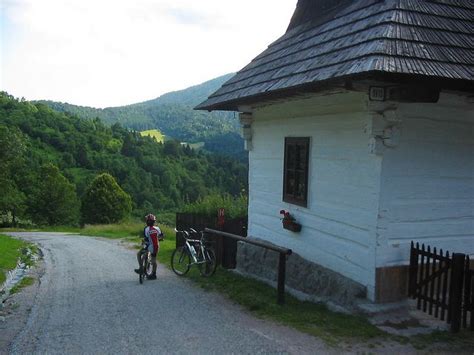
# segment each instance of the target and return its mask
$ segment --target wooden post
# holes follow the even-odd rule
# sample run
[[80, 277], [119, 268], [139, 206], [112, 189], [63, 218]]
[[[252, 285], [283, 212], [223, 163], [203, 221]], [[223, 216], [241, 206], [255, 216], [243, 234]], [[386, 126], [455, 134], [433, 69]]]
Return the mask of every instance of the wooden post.
[[474, 331], [474, 287], [473, 283], [474, 279], [474, 273], [471, 269], [469, 272], [470, 276], [471, 292], [469, 296], [469, 302], [471, 314], [470, 321], [470, 330], [473, 331]]
[[279, 261], [278, 282], [278, 292], [277, 303], [281, 305], [285, 303], [285, 283], [286, 261], [286, 256], [284, 253], [280, 253], [279, 256]]
[[454, 253], [452, 257], [452, 269], [450, 291], [450, 302], [451, 318], [451, 332], [459, 332], [461, 326], [462, 312], [462, 300], [463, 288], [464, 274], [465, 258], [465, 254], [458, 253]]
[[418, 251], [415, 247], [413, 241], [411, 243], [410, 256], [409, 277], [409, 296], [415, 298], [416, 292], [417, 281], [418, 267], [418, 255], [417, 251]]

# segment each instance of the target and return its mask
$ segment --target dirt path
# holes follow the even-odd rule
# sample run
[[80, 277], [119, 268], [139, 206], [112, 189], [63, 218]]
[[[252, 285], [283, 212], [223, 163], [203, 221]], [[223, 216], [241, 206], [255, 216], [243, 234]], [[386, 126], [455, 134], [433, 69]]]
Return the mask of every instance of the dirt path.
[[[8, 348], [10, 353], [159, 353], [253, 353], [340, 353], [335, 349], [329, 348], [318, 339], [272, 323], [257, 319], [218, 295], [201, 290], [159, 265], [158, 280], [138, 285], [138, 277], [133, 271], [136, 262], [134, 252], [123, 247], [114, 241], [76, 236], [48, 233], [16, 233], [16, 235], [39, 244], [44, 253], [44, 270], [34, 296], [30, 298], [31, 306], [23, 329], [16, 324], [15, 338]], [[4, 325], [14, 320], [6, 318]]]

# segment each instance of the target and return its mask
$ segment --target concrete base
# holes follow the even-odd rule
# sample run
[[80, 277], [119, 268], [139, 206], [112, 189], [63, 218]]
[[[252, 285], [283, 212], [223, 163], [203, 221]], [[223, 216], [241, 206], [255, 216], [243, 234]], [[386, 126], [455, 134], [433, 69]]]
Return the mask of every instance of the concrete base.
[[382, 330], [390, 334], [401, 336], [411, 336], [419, 334], [428, 334], [437, 331], [448, 331], [450, 328], [446, 321], [441, 320], [421, 311], [416, 308], [416, 301], [405, 299], [404, 301], [395, 303], [379, 304], [360, 304], [358, 308], [366, 314], [370, 322]]
[[[308, 295], [308, 299], [341, 306], [345, 308], [354, 308], [357, 303], [366, 298], [366, 288], [354, 281], [331, 270], [309, 261], [296, 254], [293, 254], [287, 258], [286, 279], [286, 286], [295, 293], [300, 293]], [[241, 273], [261, 279], [267, 280], [271, 283], [276, 283], [278, 276], [278, 270], [279, 254], [275, 252], [259, 247], [250, 244], [239, 242], [237, 252], [237, 271]]]

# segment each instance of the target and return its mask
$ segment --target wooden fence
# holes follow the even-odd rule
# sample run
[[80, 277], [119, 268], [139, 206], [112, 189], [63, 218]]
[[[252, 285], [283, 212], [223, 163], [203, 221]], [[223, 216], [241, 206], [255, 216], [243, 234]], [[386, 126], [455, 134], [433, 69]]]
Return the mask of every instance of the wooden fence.
[[416, 244], [412, 242], [410, 256], [409, 281], [409, 296], [417, 300], [417, 308], [451, 324], [451, 331], [458, 332], [461, 326], [466, 327], [470, 322], [470, 328], [474, 330], [473, 313], [473, 271], [470, 267], [469, 257], [464, 254], [444, 252], [428, 246]]

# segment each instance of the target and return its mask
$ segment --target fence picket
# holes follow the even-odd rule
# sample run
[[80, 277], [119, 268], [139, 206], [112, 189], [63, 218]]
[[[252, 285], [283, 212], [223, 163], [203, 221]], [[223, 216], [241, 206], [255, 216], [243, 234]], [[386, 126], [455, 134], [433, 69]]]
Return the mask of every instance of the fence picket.
[[427, 303], [428, 297], [429, 283], [428, 278], [429, 280], [430, 262], [430, 246], [427, 247], [426, 258], [427, 256], [425, 271], [424, 280], [427, 280], [424, 284], [423, 291], [423, 312], [427, 312]]
[[[435, 317], [438, 318], [439, 314], [440, 303], [441, 299], [440, 298], [442, 283], [442, 277], [438, 277], [437, 279], [436, 290], [436, 300], [435, 313]], [[444, 269], [443, 268], [443, 262], [442, 258], [438, 258], [439, 262], [438, 267], [438, 272], [439, 272]], [[443, 257], [443, 251], [444, 250], [440, 249], [439, 254], [439, 256]]]
[[469, 257], [467, 257], [465, 263], [464, 268], [465, 266], [464, 285], [464, 295], [463, 293], [464, 306], [462, 310], [462, 326], [465, 327], [467, 326], [467, 314], [470, 308], [470, 290], [471, 286], [470, 282], [471, 280], [469, 261]]
[[[443, 308], [442, 317], [441, 319], [444, 320], [445, 318], [445, 309], [446, 309], [446, 319], [449, 324], [450, 322], [450, 312], [447, 301], [447, 294], [449, 278], [449, 274], [447, 271], [444, 275], [443, 295], [443, 305], [446, 305], [446, 307], [447, 308]], [[446, 262], [448, 263], [449, 257], [449, 253], [447, 250], [446, 254], [446, 258], [447, 258]]]
[[[430, 285], [429, 307], [429, 315], [433, 315], [433, 303], [438, 301], [434, 299], [434, 290], [435, 282], [438, 278], [435, 278], [431, 280]], [[436, 266], [437, 262], [436, 258], [437, 254], [436, 253], [437, 251], [436, 246], [433, 250], [432, 266], [431, 271], [431, 275], [435, 275], [436, 273]]]
[[413, 300], [416, 296], [417, 275], [418, 263], [418, 256], [417, 249], [415, 249], [414, 243], [415, 242], [411, 241], [410, 256], [409, 277], [409, 296], [413, 297]]
[[470, 280], [471, 286], [471, 294], [469, 298], [470, 299], [469, 304], [471, 311], [471, 330], [474, 330], [474, 284], [473, 286], [474, 280], [474, 272], [473, 270], [469, 270], [469, 272], [471, 275], [471, 282]]
[[[420, 283], [423, 279], [424, 273], [424, 263], [425, 249], [424, 244], [422, 244], [421, 253], [421, 258], [419, 271], [419, 275], [418, 279]], [[418, 299], [417, 304], [417, 309], [421, 310], [421, 305], [422, 297], [419, 297], [423, 295], [423, 286], [419, 288], [418, 289], [417, 295]]]

